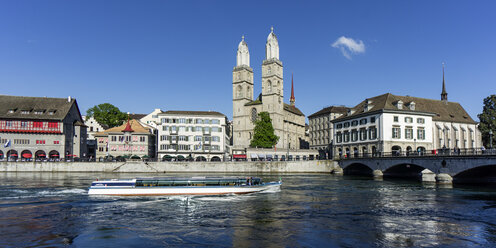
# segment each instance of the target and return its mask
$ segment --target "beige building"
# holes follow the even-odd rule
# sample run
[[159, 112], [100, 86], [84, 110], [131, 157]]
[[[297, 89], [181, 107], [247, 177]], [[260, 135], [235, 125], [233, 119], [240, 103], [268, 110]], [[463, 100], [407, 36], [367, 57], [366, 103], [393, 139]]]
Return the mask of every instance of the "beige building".
[[308, 117], [309, 121], [309, 143], [310, 149], [319, 151], [319, 157], [323, 159], [332, 157], [333, 133], [333, 125], [331, 121], [347, 113], [349, 108], [342, 106], [330, 106], [322, 109], [313, 114]]
[[271, 118], [275, 133], [280, 138], [275, 149], [299, 149], [301, 141], [305, 141], [305, 116], [295, 105], [294, 91], [292, 81], [292, 86], [290, 104], [284, 103], [283, 90], [283, 65], [279, 58], [279, 47], [277, 38], [272, 29], [267, 39], [266, 46], [266, 54], [265, 59], [262, 64], [262, 93], [254, 100], [254, 86], [253, 70], [250, 66], [250, 56], [247, 44], [243, 37], [238, 47], [237, 56], [237, 63], [233, 70], [233, 155], [246, 154], [246, 150], [249, 146], [254, 133], [254, 123], [260, 112], [268, 112]]
[[141, 158], [151, 158], [155, 157], [155, 136], [153, 133], [153, 129], [139, 122], [138, 120], [133, 119], [126, 122], [126, 123], [120, 126], [108, 129], [102, 132], [97, 133], [94, 135], [97, 141], [96, 159], [102, 159], [108, 156], [118, 157]]

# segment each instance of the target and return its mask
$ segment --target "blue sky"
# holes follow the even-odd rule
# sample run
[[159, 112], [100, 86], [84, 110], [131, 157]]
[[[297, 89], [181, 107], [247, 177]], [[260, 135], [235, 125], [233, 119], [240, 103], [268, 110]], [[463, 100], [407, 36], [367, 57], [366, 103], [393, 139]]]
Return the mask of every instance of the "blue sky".
[[255, 80], [255, 96], [261, 92], [261, 64], [265, 55], [265, 41], [272, 25], [279, 41], [281, 59], [284, 65], [284, 100], [289, 103], [291, 72], [294, 76], [296, 104], [307, 116], [329, 105], [353, 106], [366, 98], [386, 93], [440, 99], [442, 77], [442, 62], [446, 62], [446, 81], [449, 100], [461, 103], [473, 118], [482, 111], [482, 99], [496, 92], [496, 13], [496, 1], [122, 1], [12, 1], [0, 0], [0, 94], [13, 95], [61, 97], [73, 96], [77, 99], [82, 112], [95, 105], [106, 102], [112, 103], [125, 112], [138, 113], [149, 113], [155, 108], [166, 110], [216, 110], [232, 118], [232, 70], [236, 62], [236, 48], [243, 34], [248, 43]]

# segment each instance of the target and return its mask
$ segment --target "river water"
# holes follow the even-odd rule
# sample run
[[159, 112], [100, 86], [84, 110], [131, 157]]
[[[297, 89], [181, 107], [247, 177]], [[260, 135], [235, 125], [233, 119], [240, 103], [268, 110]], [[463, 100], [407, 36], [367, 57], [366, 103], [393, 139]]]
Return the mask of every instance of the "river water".
[[443, 187], [410, 181], [385, 180], [381, 181], [358, 177], [336, 176], [324, 174], [297, 175], [279, 174], [259, 175], [266, 181], [282, 179], [283, 183], [280, 191], [237, 196], [114, 197], [87, 196], [87, 187], [96, 178], [128, 178], [136, 176], [128, 174], [2, 173], [0, 177], [0, 247], [159, 247], [168, 246], [191, 247], [370, 247], [496, 247], [496, 188], [458, 187]]

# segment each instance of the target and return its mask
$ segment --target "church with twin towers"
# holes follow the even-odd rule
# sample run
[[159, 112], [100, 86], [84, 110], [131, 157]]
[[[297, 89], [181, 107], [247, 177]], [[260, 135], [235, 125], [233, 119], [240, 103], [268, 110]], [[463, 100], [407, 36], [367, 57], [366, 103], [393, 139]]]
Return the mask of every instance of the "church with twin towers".
[[236, 65], [233, 70], [233, 80], [232, 84], [233, 90], [233, 152], [245, 150], [249, 146], [254, 134], [254, 124], [260, 112], [268, 112], [272, 121], [275, 134], [280, 138], [277, 143], [275, 149], [300, 149], [300, 145], [305, 140], [305, 115], [296, 107], [294, 94], [293, 79], [291, 82], [291, 96], [289, 100], [290, 104], [284, 103], [284, 97], [283, 90], [284, 86], [283, 75], [283, 64], [279, 57], [279, 46], [277, 38], [272, 27], [271, 31], [267, 38], [265, 53], [265, 59], [262, 63], [261, 93], [254, 99], [254, 79], [253, 70], [250, 66], [250, 55], [247, 43], [243, 37], [238, 46]]

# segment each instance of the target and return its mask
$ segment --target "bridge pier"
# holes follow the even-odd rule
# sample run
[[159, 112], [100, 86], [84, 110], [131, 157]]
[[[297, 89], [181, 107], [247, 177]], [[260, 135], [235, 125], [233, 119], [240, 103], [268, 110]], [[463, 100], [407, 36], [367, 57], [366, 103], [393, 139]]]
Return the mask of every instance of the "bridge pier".
[[376, 178], [382, 178], [383, 176], [383, 172], [380, 170], [374, 170], [373, 173], [373, 177]]
[[422, 182], [433, 183], [437, 182], [436, 181], [436, 174], [430, 170], [428, 169], [424, 169], [421, 173], [421, 178]]
[[441, 173], [436, 175], [436, 180], [438, 184], [452, 184], [453, 179], [449, 174], [443, 173]]
[[331, 174], [339, 175], [343, 175], [343, 171], [344, 172], [342, 168], [340, 167], [336, 167], [338, 168], [334, 168], [331, 172]]

